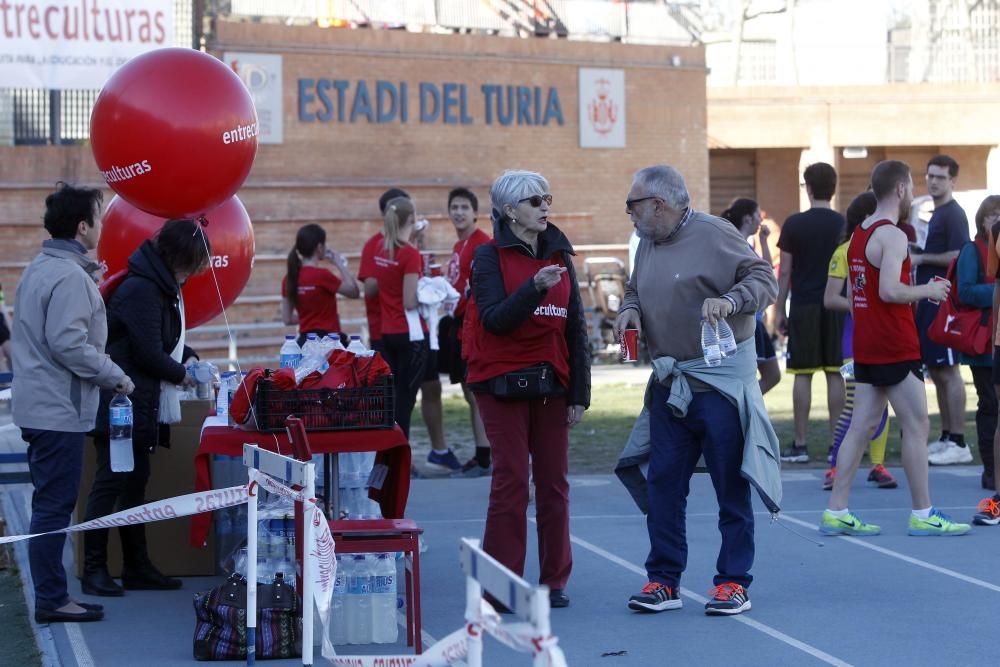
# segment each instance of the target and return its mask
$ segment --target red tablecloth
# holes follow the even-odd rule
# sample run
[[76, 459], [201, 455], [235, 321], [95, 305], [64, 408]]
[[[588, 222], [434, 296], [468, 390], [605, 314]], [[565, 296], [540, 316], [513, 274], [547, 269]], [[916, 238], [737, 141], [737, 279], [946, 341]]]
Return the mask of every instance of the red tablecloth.
[[[379, 502], [384, 518], [403, 518], [409, 489], [411, 454], [407, 439], [397, 425], [392, 429], [376, 429], [312, 432], [308, 433], [309, 444], [313, 454], [376, 451], [376, 464], [386, 464], [388, 473], [381, 490], [370, 489], [370, 497]], [[213, 454], [242, 456], [244, 442], [254, 444], [272, 451], [290, 454], [291, 446], [286, 432], [265, 433], [241, 430], [224, 426], [206, 426], [202, 431], [198, 449], [194, 462], [196, 492], [212, 489], [210, 460]], [[193, 515], [189, 543], [196, 548], [204, 547], [210, 527], [211, 513]]]

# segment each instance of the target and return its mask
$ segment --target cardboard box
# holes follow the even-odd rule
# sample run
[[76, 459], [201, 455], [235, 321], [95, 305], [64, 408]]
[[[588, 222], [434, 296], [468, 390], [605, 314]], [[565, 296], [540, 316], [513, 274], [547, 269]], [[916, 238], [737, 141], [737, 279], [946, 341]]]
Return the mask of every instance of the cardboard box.
[[[194, 474], [193, 461], [198, 447], [202, 423], [214, 405], [210, 400], [181, 401], [182, 421], [171, 426], [171, 445], [170, 449], [158, 448], [151, 458], [151, 473], [145, 496], [147, 501], [168, 498], [194, 492]], [[205, 548], [194, 549], [189, 544], [190, 517], [146, 523], [147, 544], [151, 560], [162, 573], [169, 576], [210, 576], [216, 574], [216, 554], [214, 533], [210, 531]], [[87, 499], [95, 476], [96, 456], [92, 439], [88, 438], [85, 447], [84, 465], [80, 495], [76, 508], [76, 523], [83, 520]], [[120, 576], [122, 560], [118, 530], [111, 529], [109, 533], [108, 560], [109, 571], [114, 578]], [[77, 576], [82, 576], [83, 560], [83, 533], [74, 533]]]

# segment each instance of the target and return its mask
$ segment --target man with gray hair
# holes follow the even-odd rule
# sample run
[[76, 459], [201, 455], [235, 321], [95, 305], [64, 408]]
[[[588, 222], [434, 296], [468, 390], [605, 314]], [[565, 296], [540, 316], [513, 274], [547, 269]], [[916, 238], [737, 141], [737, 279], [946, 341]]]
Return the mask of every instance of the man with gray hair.
[[[692, 209], [683, 176], [673, 167], [658, 165], [636, 172], [625, 207], [640, 238], [633, 270], [616, 324], [617, 332], [634, 328], [644, 332], [654, 366], [641, 419], [648, 417], [647, 524], [651, 548], [646, 563], [648, 582], [641, 592], [631, 597], [627, 606], [636, 611], [656, 612], [680, 608], [679, 583], [687, 561], [685, 510], [690, 481], [699, 455], [703, 455], [718, 498], [722, 543], [711, 598], [706, 605], [706, 614], [736, 615], [751, 608], [747, 592], [754, 555], [753, 517], [750, 490], [753, 483], [771, 512], [776, 512], [780, 494], [777, 439], [771, 427], [756, 380], [755, 313], [774, 302], [778, 287], [770, 266], [757, 256], [731, 223]], [[714, 328], [726, 319], [738, 344], [736, 352], [709, 367], [703, 351], [701, 335], [703, 322]]]

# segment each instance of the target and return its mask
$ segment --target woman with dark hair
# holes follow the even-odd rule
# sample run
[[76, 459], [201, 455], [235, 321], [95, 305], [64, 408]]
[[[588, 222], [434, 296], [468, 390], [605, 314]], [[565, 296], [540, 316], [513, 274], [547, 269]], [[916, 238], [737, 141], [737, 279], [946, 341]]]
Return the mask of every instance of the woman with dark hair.
[[[846, 210], [846, 236], [844, 242], [834, 251], [829, 266], [823, 306], [829, 310], [845, 312], [845, 318], [842, 339], [842, 352], [845, 365], [850, 369], [853, 359], [853, 321], [850, 301], [846, 285], [848, 274], [847, 252], [854, 230], [876, 210], [877, 202], [874, 194], [869, 191], [856, 196]], [[872, 466], [867, 480], [881, 488], [897, 488], [897, 482], [884, 465], [889, 425], [888, 407], [883, 412], [879, 426], [871, 437], [869, 453]], [[823, 485], [824, 490], [832, 490], [835, 479], [838, 451], [852, 420], [856, 384], [853, 375], [845, 378], [845, 402], [834, 428], [833, 439], [829, 457], [830, 468], [825, 475]]]
[[[287, 272], [282, 282], [282, 320], [287, 325], [299, 324], [299, 346], [304, 343], [308, 333], [316, 333], [320, 338], [329, 333], [342, 333], [337, 304], [337, 294], [350, 298], [357, 298], [361, 295], [358, 283], [350, 273], [345, 257], [326, 247], [326, 233], [318, 224], [306, 224], [297, 231], [295, 246], [290, 252], [287, 259]], [[319, 264], [325, 259], [336, 267], [339, 277]]]
[[[95, 431], [97, 471], [86, 505], [86, 521], [110, 514], [114, 509], [123, 510], [143, 504], [146, 485], [150, 474], [150, 458], [157, 446], [170, 447], [170, 424], [181, 420], [180, 398], [177, 386], [194, 384], [183, 363], [195, 354], [185, 344], [184, 304], [180, 289], [187, 280], [208, 267], [211, 251], [201, 226], [192, 219], [167, 220], [154, 239], [145, 241], [128, 259], [128, 274], [109, 299], [107, 308], [108, 330], [107, 354], [131, 377], [136, 387], [131, 396], [133, 411], [133, 471], [113, 472], [110, 466], [109, 405], [113, 392], [102, 390]], [[107, 565], [107, 530], [91, 530], [84, 533], [84, 569], [81, 588], [86, 595], [121, 596], [124, 590], [164, 590], [181, 588], [181, 580], [165, 576], [152, 564], [147, 549], [144, 524], [119, 527], [123, 556], [122, 587], [111, 578]]]
[[590, 355], [585, 316], [571, 256], [575, 253], [566, 236], [549, 221], [552, 198], [546, 178], [531, 171], [507, 171], [494, 182], [490, 192], [495, 239], [476, 248], [470, 283], [472, 293], [466, 309], [462, 346], [467, 365], [467, 382], [474, 393], [491, 448], [494, 466], [483, 549], [518, 575], [523, 577], [527, 544], [527, 508], [529, 500], [529, 467], [535, 484], [540, 583], [548, 586], [551, 607], [567, 607], [570, 601], [564, 590], [572, 568], [569, 528], [568, 430], [581, 421], [590, 401]]
[[423, 272], [423, 261], [419, 251], [411, 243], [415, 228], [415, 211], [413, 202], [407, 197], [397, 197], [387, 202], [384, 215], [383, 246], [374, 256], [375, 276], [365, 278], [365, 294], [369, 299], [378, 296], [380, 306], [383, 353], [394, 374], [395, 404], [395, 420], [405, 434], [409, 434], [411, 416], [417, 394], [424, 379], [429, 351], [417, 310], [417, 283]]
[[[988, 318], [993, 307], [995, 276], [987, 271], [990, 232], [1000, 220], [1000, 195], [990, 195], [982, 201], [975, 216], [976, 234], [973, 242], [968, 243], [960, 250], [956, 266], [957, 298], [962, 305], [978, 308]], [[994, 378], [994, 355], [990, 352], [979, 356], [960, 354], [961, 363], [970, 367], [978, 400], [975, 416], [978, 448], [983, 466], [981, 481], [983, 488], [992, 490], [994, 486], [994, 435], [997, 429], [998, 407]]]
[[[734, 225], [746, 240], [759, 233], [762, 258], [770, 264], [771, 260], [770, 251], [767, 240], [771, 230], [761, 224], [762, 220], [760, 208], [756, 201], [748, 198], [736, 198], [720, 216]], [[773, 343], [764, 323], [764, 312], [757, 312], [756, 321], [755, 340], [757, 356], [757, 367], [760, 374], [759, 386], [761, 393], [765, 394], [780, 382], [781, 373]]]

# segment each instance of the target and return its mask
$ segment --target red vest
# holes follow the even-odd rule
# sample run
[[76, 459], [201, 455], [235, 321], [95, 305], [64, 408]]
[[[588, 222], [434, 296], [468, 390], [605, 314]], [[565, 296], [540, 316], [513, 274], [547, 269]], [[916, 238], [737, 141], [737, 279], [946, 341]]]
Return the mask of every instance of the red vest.
[[[467, 383], [482, 382], [504, 374], [544, 362], [551, 364], [562, 387], [569, 388], [569, 353], [566, 337], [566, 328], [571, 290], [568, 271], [557, 285], [549, 289], [532, 315], [508, 334], [501, 336], [490, 333], [483, 328], [474, 296], [469, 296], [462, 336], [463, 357], [467, 362], [468, 368]], [[505, 290], [508, 295], [514, 293], [543, 267], [551, 265], [565, 266], [560, 254], [544, 260], [527, 256], [515, 249], [498, 247], [497, 251]]]
[[[848, 250], [848, 260], [854, 323], [854, 359], [859, 364], [886, 364], [920, 360], [920, 346], [914, 321], [913, 310], [909, 304], [884, 302], [879, 295], [880, 270], [868, 261], [865, 252], [869, 239], [877, 228], [894, 223], [883, 219], [867, 229], [858, 226], [852, 237]], [[900, 283], [910, 285], [911, 262], [908, 255], [901, 268]]]

